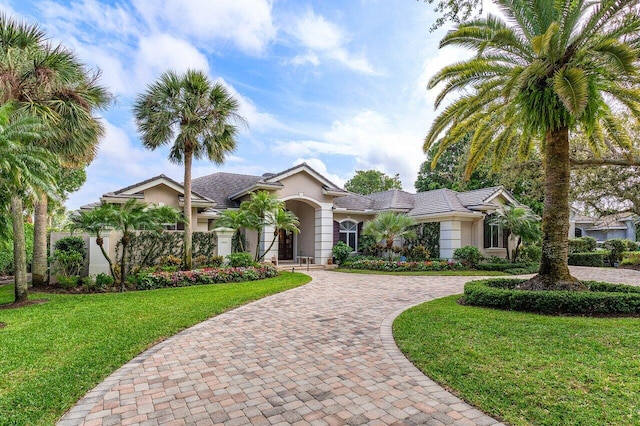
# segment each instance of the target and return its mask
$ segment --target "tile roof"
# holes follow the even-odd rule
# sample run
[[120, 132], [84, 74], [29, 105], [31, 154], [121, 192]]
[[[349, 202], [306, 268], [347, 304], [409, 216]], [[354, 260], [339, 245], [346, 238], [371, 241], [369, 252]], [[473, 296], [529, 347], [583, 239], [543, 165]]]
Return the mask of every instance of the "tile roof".
[[258, 176], [221, 172], [196, 178], [192, 180], [192, 188], [207, 197], [212, 199], [218, 203], [216, 207], [221, 209], [230, 208], [237, 208], [239, 203], [229, 198], [232, 195], [242, 191], [251, 187], [255, 184], [263, 179], [263, 176]]

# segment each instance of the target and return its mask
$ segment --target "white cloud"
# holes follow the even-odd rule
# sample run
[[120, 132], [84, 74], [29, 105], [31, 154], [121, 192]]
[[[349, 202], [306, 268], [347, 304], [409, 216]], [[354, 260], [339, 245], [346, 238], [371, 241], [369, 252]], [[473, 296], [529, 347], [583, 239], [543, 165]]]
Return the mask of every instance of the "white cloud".
[[317, 67], [321, 62], [321, 57], [338, 62], [351, 69], [367, 74], [375, 74], [374, 69], [365, 57], [361, 55], [355, 55], [349, 52], [346, 47], [349, 41], [346, 32], [339, 26], [327, 20], [310, 9], [305, 14], [291, 20], [292, 24], [284, 28], [284, 31], [294, 38], [297, 43], [308, 51], [304, 54], [295, 56], [290, 62], [295, 65], [311, 64]]
[[298, 158], [291, 164], [294, 166], [303, 163], [307, 164], [316, 171], [323, 176], [330, 180], [331, 182], [340, 187], [343, 187], [347, 179], [335, 174], [329, 172], [325, 163], [321, 160], [317, 158]]
[[322, 155], [336, 155], [353, 157], [357, 163], [355, 169], [375, 169], [391, 175], [399, 173], [405, 188], [411, 189], [420, 166], [425, 159], [421, 149], [424, 130], [411, 124], [406, 120], [399, 122], [393, 122], [385, 116], [375, 111], [365, 110], [346, 120], [333, 122], [330, 129], [323, 134], [321, 140], [294, 140], [277, 142], [274, 149], [283, 155], [299, 158], [315, 158]]
[[202, 42], [214, 42], [213, 49], [216, 42], [231, 42], [246, 53], [255, 54], [262, 54], [276, 35], [276, 29], [273, 22], [272, 13], [272, 1], [268, 0], [192, 0], [188, 1], [180, 0], [139, 0], [134, 5], [152, 28], [161, 28], [165, 31], [187, 37], [195, 38]]

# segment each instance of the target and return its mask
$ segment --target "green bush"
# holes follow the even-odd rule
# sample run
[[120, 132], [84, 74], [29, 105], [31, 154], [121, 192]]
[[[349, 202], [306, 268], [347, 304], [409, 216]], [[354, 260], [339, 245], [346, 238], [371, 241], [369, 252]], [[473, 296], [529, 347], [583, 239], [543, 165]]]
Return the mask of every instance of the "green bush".
[[542, 255], [542, 247], [538, 245], [530, 244], [526, 244], [521, 247], [519, 254], [519, 260], [525, 262], [540, 262]]
[[75, 252], [83, 254], [83, 257], [86, 256], [86, 250], [84, 240], [82, 237], [76, 236], [66, 236], [55, 242], [54, 247], [55, 250], [67, 252]]
[[75, 275], [68, 276], [62, 275], [56, 275], [57, 282], [59, 287], [60, 287], [67, 290], [72, 289], [78, 286], [79, 280], [79, 276]]
[[95, 280], [97, 287], [102, 288], [106, 288], [111, 287], [114, 283], [114, 279], [111, 275], [104, 273], [100, 273], [95, 276]]
[[352, 248], [344, 242], [340, 241], [333, 247], [332, 252], [335, 258], [338, 265], [342, 265], [349, 256], [352, 251]]
[[624, 252], [623, 254], [623, 258], [620, 264], [620, 265], [627, 266], [636, 266], [640, 265], [640, 252], [638, 251], [630, 251], [628, 252]]
[[584, 237], [569, 239], [569, 253], [583, 253], [596, 251], [595, 250], [597, 246], [597, 242], [595, 238], [586, 236]]
[[604, 258], [607, 256], [608, 252], [585, 252], [583, 253], [569, 253], [568, 258], [568, 264], [574, 266], [579, 266], [600, 267], [604, 266]]
[[211, 256], [208, 263], [208, 266], [211, 267], [215, 268], [220, 267], [223, 265], [224, 261], [224, 257], [222, 256]]
[[348, 261], [340, 267], [352, 269], [397, 272], [422, 271], [433, 271], [456, 270], [464, 269], [463, 265], [459, 262], [451, 261], [432, 260], [419, 262], [396, 261], [360, 259], [355, 261]]
[[611, 239], [604, 242], [603, 247], [610, 251], [609, 258], [608, 257], [610, 266], [612, 266], [616, 263], [620, 263], [622, 260], [622, 256], [625, 251], [628, 251], [628, 244], [629, 240], [621, 239]]
[[68, 277], [75, 276], [79, 276], [83, 268], [85, 259], [83, 253], [71, 250], [70, 251], [56, 250], [55, 249], [54, 254], [51, 258], [54, 264], [53, 269], [57, 277], [62, 276]]
[[424, 246], [419, 244], [420, 245], [415, 245], [411, 247], [404, 247], [401, 252], [403, 256], [405, 256], [407, 261], [424, 261], [429, 259], [430, 253], [428, 249]]
[[477, 264], [476, 269], [480, 270], [489, 271], [501, 271], [505, 272], [513, 269], [526, 270], [531, 270], [533, 269], [535, 273], [540, 265], [536, 262], [520, 262], [516, 263], [508, 262], [491, 263], [485, 262]]
[[626, 240], [627, 244], [627, 251], [633, 252], [634, 251], [638, 251], [640, 248], [640, 242], [633, 241], [629, 240]]
[[482, 259], [482, 255], [480, 251], [477, 247], [473, 246], [464, 246], [466, 247], [459, 248], [454, 251], [453, 258], [458, 261], [459, 261], [465, 266], [469, 268], [475, 268]]
[[181, 287], [197, 285], [239, 282], [251, 281], [275, 277], [278, 273], [277, 268], [269, 264], [260, 264], [259, 266], [243, 267], [215, 268], [207, 268], [190, 271], [164, 272], [165, 271], [152, 272], [149, 270], [142, 270], [137, 276], [133, 284], [137, 290], [148, 290], [169, 287]]
[[469, 282], [465, 286], [463, 299], [465, 304], [507, 310], [534, 312], [548, 314], [610, 315], [633, 315], [640, 314], [640, 287], [617, 284], [602, 283], [589, 281], [583, 282], [590, 291], [526, 291], [515, 288], [526, 280], [506, 279], [489, 279]]
[[249, 267], [254, 265], [255, 263], [251, 254], [244, 252], [238, 252], [227, 255], [227, 259], [230, 267]]

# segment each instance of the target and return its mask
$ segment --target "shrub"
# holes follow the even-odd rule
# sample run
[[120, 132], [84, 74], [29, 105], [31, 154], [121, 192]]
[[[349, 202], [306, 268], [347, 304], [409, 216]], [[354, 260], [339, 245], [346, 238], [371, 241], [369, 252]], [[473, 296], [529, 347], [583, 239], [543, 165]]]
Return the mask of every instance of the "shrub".
[[478, 248], [474, 246], [464, 246], [466, 247], [459, 248], [454, 251], [453, 258], [461, 262], [465, 266], [469, 268], [475, 268], [482, 258], [482, 254]]
[[524, 262], [540, 262], [542, 255], [542, 247], [538, 245], [530, 244], [525, 244], [520, 250], [519, 259]]
[[251, 254], [244, 252], [238, 252], [227, 255], [229, 266], [234, 267], [248, 267], [253, 266], [255, 262], [254, 262]]
[[[508, 262], [502, 262], [494, 263], [485, 262], [479, 263], [476, 267], [476, 269], [486, 271], [501, 271], [506, 272], [517, 269], [519, 274], [524, 273], [531, 273], [536, 272], [539, 267], [539, 263], [535, 262], [520, 262], [516, 263]], [[523, 270], [534, 272], [519, 272]]]
[[148, 290], [169, 287], [182, 287], [186, 286], [210, 284], [241, 282], [257, 280], [274, 277], [278, 275], [277, 268], [269, 264], [260, 264], [259, 266], [243, 267], [215, 268], [206, 268], [190, 271], [165, 272], [161, 271], [157, 272], [150, 271], [149, 269], [143, 270], [137, 275], [134, 285], [137, 290]]
[[205, 266], [207, 263], [208, 258], [204, 255], [200, 255], [193, 258], [193, 262], [196, 268]]
[[518, 290], [517, 286], [525, 281], [513, 279], [488, 279], [490, 280], [473, 281], [466, 284], [463, 299], [466, 304], [507, 310], [524, 311], [548, 314], [612, 315], [622, 314], [629, 315], [640, 314], [640, 287], [626, 285], [603, 283], [588, 281], [583, 283], [588, 287], [590, 291], [530, 291]]
[[600, 267], [604, 266], [604, 258], [607, 256], [608, 252], [586, 252], [584, 253], [569, 253], [568, 258], [568, 264], [574, 266], [579, 266]]
[[180, 257], [173, 255], [168, 255], [166, 256], [162, 256], [158, 258], [157, 263], [158, 265], [163, 266], [176, 267], [180, 267], [182, 263], [182, 259]]
[[404, 247], [402, 251], [402, 255], [406, 257], [407, 260], [412, 261], [424, 261], [428, 259], [430, 255], [430, 253], [428, 249], [422, 245], [416, 245], [411, 247]]
[[569, 239], [569, 253], [583, 253], [596, 251], [595, 250], [597, 246], [597, 242], [595, 238], [586, 236], [577, 238]]
[[86, 252], [84, 240], [82, 237], [76, 236], [66, 236], [55, 242], [54, 246], [55, 250], [70, 252], [70, 251], [75, 252], [82, 253], [84, 257]]
[[360, 259], [352, 262], [346, 262], [342, 267], [361, 270], [387, 271], [392, 272], [425, 271], [459, 270], [464, 268], [461, 263], [453, 261], [442, 261], [440, 260], [417, 262], [396, 261]]
[[640, 265], [640, 252], [638, 251], [631, 251], [627, 252], [623, 252], [623, 258], [620, 264], [624, 266], [636, 266]]
[[342, 265], [348, 257], [352, 251], [352, 248], [344, 242], [340, 241], [333, 247], [332, 252], [335, 258], [338, 265]]
[[56, 275], [57, 283], [58, 281], [58, 286], [64, 289], [72, 289], [78, 286], [79, 278], [79, 276], [75, 275], [68, 276], [62, 275]]
[[79, 276], [84, 266], [84, 253], [70, 250], [71, 251], [55, 250], [51, 259], [54, 263], [54, 272], [56, 273], [56, 277], [62, 276], [66, 277]]
[[223, 256], [219, 256], [215, 255], [217, 256], [211, 256], [208, 263], [209, 266], [214, 268], [221, 267], [224, 262], [224, 258]]
[[622, 256], [623, 252], [627, 251], [628, 247], [627, 242], [630, 240], [618, 239], [612, 239], [604, 242], [603, 247], [610, 250], [609, 258], [609, 262], [611, 266], [622, 261]]
[[100, 273], [95, 276], [95, 278], [96, 286], [100, 288], [106, 288], [111, 287], [114, 283], [114, 279], [111, 275], [104, 273]]

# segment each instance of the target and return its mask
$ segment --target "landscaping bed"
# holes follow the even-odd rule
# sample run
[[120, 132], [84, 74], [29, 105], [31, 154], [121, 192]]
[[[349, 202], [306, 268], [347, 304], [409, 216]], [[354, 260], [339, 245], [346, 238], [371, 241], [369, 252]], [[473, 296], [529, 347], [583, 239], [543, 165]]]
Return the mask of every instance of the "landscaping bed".
[[533, 312], [556, 315], [568, 314], [573, 315], [593, 315], [604, 316], [609, 315], [616, 316], [620, 315], [631, 316], [640, 315], [640, 287], [591, 281], [582, 281], [589, 291], [539, 291], [519, 290], [517, 286], [527, 281], [522, 279], [503, 279], [497, 278], [470, 282], [465, 284], [464, 295], [460, 302], [465, 304], [507, 310]]
[[638, 318], [596, 318], [569, 316], [544, 316], [527, 313], [486, 309], [456, 304], [459, 295], [428, 302], [405, 311], [393, 323], [393, 333], [397, 344], [407, 357], [425, 374], [481, 410], [512, 425], [625, 425], [640, 424], [640, 376], [634, 372], [640, 371]]
[[432, 271], [451, 271], [464, 269], [461, 263], [453, 261], [434, 260], [420, 261], [396, 261], [361, 259], [362, 260], [347, 261], [339, 266], [342, 268], [361, 270], [384, 271], [403, 272]]
[[[158, 342], [206, 319], [260, 298], [305, 284], [311, 279], [307, 275], [283, 272], [278, 277], [251, 282], [161, 289], [153, 291], [75, 295], [31, 292], [31, 299], [48, 298], [48, 303], [0, 311], [0, 322], [7, 324], [0, 332], [0, 425], [21, 425], [52, 424], [82, 396], [119, 367]], [[0, 287], [0, 304], [12, 302], [13, 298], [13, 285]]]

